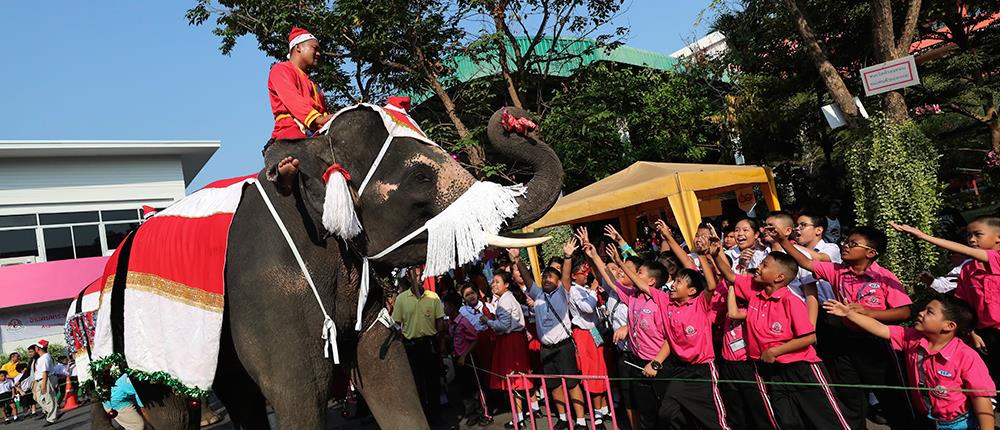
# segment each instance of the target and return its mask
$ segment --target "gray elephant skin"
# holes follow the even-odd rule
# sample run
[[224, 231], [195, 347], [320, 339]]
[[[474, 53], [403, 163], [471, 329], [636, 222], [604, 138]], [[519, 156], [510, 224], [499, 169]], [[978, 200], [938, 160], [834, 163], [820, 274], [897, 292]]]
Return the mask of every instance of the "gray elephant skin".
[[[276, 142], [265, 153], [265, 166], [273, 166], [288, 155], [300, 160], [298, 179], [290, 195], [281, 194], [262, 170], [258, 176], [308, 266], [319, 293], [337, 327], [341, 365], [324, 356], [324, 344], [320, 336], [323, 315], [292, 254], [259, 193], [251, 186], [246, 188], [231, 225], [225, 277], [226, 287], [222, 340], [213, 390], [224, 404], [236, 429], [269, 429], [266, 406], [272, 405], [279, 428], [286, 430], [323, 430], [327, 424], [327, 406], [335, 376], [350, 375], [382, 429], [429, 430], [400, 338], [375, 320], [384, 303], [383, 287], [374, 281], [363, 313], [364, 327], [373, 327], [360, 333], [354, 330], [363, 255], [374, 255], [424, 224], [465, 192], [477, 180], [444, 150], [411, 138], [395, 138], [365, 191], [356, 198], [356, 209], [364, 229], [360, 236], [350, 241], [328, 236], [321, 223], [325, 186], [321, 176], [330, 164], [339, 163], [352, 175], [350, 186], [355, 191], [375, 159], [388, 134], [378, 114], [369, 108], [359, 108], [339, 115], [327, 136]], [[499, 121], [504, 110], [517, 118], [530, 116], [526, 111], [508, 106], [493, 115], [488, 125], [489, 154], [512, 160], [527, 171], [527, 192], [519, 200], [519, 212], [505, 224], [504, 231], [516, 230], [540, 218], [557, 201], [563, 182], [563, 169], [556, 154], [532, 133], [522, 135], [505, 131]], [[199, 410], [191, 400], [173, 394], [165, 387], [139, 383], [137, 387], [156, 430], [199, 428]], [[426, 251], [426, 234], [421, 235], [373, 264], [373, 281], [395, 268], [424, 263]], [[92, 412], [94, 429], [111, 429], [105, 410], [97, 403]]]

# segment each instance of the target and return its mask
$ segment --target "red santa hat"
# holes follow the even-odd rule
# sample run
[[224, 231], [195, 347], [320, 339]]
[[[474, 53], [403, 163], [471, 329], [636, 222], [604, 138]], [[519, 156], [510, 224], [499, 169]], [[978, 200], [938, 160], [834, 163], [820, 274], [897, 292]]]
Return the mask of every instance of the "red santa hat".
[[297, 45], [301, 43], [305, 42], [309, 40], [316, 40], [318, 39], [307, 30], [301, 28], [295, 27], [291, 31], [288, 38], [288, 47], [289, 51]]
[[37, 345], [43, 348], [47, 348], [47, 347], [49, 344], [50, 343], [46, 340], [44, 339], [37, 341]]
[[144, 221], [147, 220], [152, 217], [157, 213], [156, 209], [152, 207], [147, 205], [143, 205], [142, 208], [142, 218]]

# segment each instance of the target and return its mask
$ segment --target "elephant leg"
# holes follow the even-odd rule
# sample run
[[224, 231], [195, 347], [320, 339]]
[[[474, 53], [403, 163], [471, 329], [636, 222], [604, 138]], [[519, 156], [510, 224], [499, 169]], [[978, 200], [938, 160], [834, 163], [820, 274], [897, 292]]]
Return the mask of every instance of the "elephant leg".
[[[381, 324], [375, 324], [372, 328], [361, 335], [357, 347], [357, 364], [352, 376], [355, 385], [363, 396], [380, 427], [388, 429], [429, 430], [430, 427], [423, 412], [404, 347], [396, 334]], [[436, 371], [436, 369], [426, 369], [426, 371]]]
[[227, 313], [224, 321], [218, 362], [213, 390], [225, 407], [235, 430], [270, 430], [270, 425], [267, 414], [267, 404], [264, 396], [256, 382], [251, 378], [243, 364], [239, 359], [234, 346]]

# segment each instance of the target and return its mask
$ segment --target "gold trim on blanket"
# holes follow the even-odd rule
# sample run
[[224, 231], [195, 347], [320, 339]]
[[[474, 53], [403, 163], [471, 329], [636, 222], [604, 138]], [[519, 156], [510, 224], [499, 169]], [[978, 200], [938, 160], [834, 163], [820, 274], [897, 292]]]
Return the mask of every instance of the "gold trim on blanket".
[[181, 283], [150, 274], [128, 271], [126, 288], [154, 294], [195, 307], [208, 311], [222, 313], [224, 304], [224, 300], [222, 295], [194, 288]]

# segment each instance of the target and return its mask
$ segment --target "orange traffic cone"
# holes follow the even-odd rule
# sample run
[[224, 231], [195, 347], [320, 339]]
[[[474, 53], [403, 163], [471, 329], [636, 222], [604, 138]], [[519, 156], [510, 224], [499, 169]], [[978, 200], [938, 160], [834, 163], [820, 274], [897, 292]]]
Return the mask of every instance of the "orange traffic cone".
[[66, 379], [65, 403], [62, 411], [66, 411], [74, 409], [81, 406], [77, 399], [76, 391], [70, 378]]

